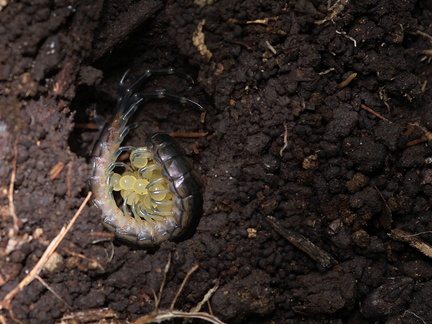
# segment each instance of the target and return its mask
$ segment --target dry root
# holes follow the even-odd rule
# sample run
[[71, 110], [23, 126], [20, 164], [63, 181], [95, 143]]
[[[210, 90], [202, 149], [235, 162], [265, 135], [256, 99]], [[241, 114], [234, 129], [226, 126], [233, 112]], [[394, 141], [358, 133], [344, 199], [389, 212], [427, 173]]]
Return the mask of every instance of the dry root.
[[154, 291], [155, 307], [153, 312], [136, 320], [133, 324], [157, 323], [176, 318], [182, 318], [186, 321], [193, 319], [201, 319], [213, 324], [223, 324], [223, 322], [216, 317], [206, 312], [200, 312], [202, 305], [206, 303], [219, 286], [218, 280], [216, 281], [215, 286], [207, 292], [202, 301], [195, 307], [188, 312], [174, 309], [175, 304], [188, 279], [198, 267], [198, 265], [193, 266], [187, 273], [168, 310], [160, 310], [159, 306], [166, 279], [166, 277], [170, 267], [171, 255], [170, 255], [164, 270], [162, 282], [157, 296]]

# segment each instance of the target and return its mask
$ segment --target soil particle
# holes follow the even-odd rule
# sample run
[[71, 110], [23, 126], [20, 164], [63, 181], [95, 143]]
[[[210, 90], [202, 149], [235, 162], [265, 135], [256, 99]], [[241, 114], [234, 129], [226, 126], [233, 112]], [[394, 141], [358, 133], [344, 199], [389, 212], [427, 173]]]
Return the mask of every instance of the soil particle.
[[423, 260], [414, 260], [405, 263], [401, 265], [402, 270], [405, 275], [413, 279], [420, 278], [427, 280], [430, 280], [432, 277], [432, 265]]
[[366, 318], [373, 321], [380, 320], [390, 317], [403, 311], [404, 306], [409, 300], [413, 287], [413, 281], [411, 278], [403, 277], [389, 279], [379, 287], [371, 292], [361, 303], [361, 312]]
[[[240, 280], [235, 280], [219, 288], [213, 297], [212, 300], [218, 310], [217, 314], [222, 320], [227, 321], [231, 319], [236, 318], [241, 320], [247, 318], [248, 315], [253, 314], [263, 315], [273, 310], [275, 306], [273, 299], [273, 290], [269, 286], [271, 279], [269, 275], [262, 271], [258, 270], [254, 270], [250, 275]], [[231, 293], [234, 291], [238, 292], [235, 294]], [[268, 287], [263, 289], [262, 287]]]
[[375, 171], [383, 165], [386, 151], [383, 145], [375, 142], [369, 137], [355, 138], [350, 137], [345, 139], [343, 144], [344, 152], [350, 162], [347, 163], [351, 164], [354, 169], [361, 172], [371, 173]]
[[[296, 284], [298, 288], [293, 291], [294, 300], [293, 305], [293, 310], [297, 313], [310, 316], [316, 314], [331, 314], [337, 312], [345, 312], [349, 311], [353, 308], [356, 297], [356, 285], [355, 278], [350, 274], [342, 274], [334, 271], [318, 276], [312, 275], [298, 276]], [[326, 299], [326, 303], [321, 302]]]
[[354, 128], [358, 120], [358, 113], [354, 111], [350, 111], [346, 106], [342, 108], [336, 109], [333, 112], [333, 121], [329, 122], [326, 128], [326, 135], [324, 138], [328, 141], [332, 142], [336, 141], [340, 137], [347, 137]]
[[270, 137], [262, 133], [259, 133], [254, 135], [248, 136], [247, 141], [245, 146], [245, 150], [254, 156], [259, 155], [264, 149], [267, 146], [271, 139]]
[[412, 147], [409, 147], [404, 150], [403, 151], [399, 161], [398, 162], [398, 166], [402, 168], [407, 168], [420, 167], [424, 165], [425, 159], [430, 153], [430, 151], [428, 148], [421, 146], [416, 146]]

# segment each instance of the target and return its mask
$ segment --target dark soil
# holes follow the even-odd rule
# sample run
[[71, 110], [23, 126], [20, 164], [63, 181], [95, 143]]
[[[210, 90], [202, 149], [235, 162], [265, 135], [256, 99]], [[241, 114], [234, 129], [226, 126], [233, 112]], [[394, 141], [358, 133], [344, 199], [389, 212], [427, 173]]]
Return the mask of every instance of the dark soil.
[[[88, 205], [57, 250], [56, 259], [39, 274], [48, 288], [36, 278], [12, 300], [12, 313], [5, 309], [0, 314], [0, 322], [12, 322], [11, 316], [25, 323], [56, 323], [101, 322], [105, 316], [112, 322], [132, 321], [154, 310], [153, 290], [158, 291], [167, 259], [172, 258], [160, 307], [167, 309], [186, 274], [196, 263], [200, 268], [191, 275], [174, 308], [188, 311], [200, 301], [218, 278], [220, 286], [208, 302], [214, 315], [229, 323], [432, 323], [432, 253], [427, 251], [432, 243], [432, 135], [432, 5], [431, 1], [397, 0], [340, 1], [330, 9], [325, 0], [259, 1], [219, 0], [201, 7], [187, 0], [109, 1], [39, 1], [11, 1], [0, 11], [0, 214], [0, 300], [30, 272], [48, 245], [77, 210], [89, 190], [87, 184], [91, 174], [90, 153], [98, 135], [95, 111], [101, 120], [112, 115], [118, 81], [128, 68], [135, 77], [149, 67], [173, 67], [191, 74], [196, 81], [194, 88], [173, 76], [154, 78], [149, 87], [164, 88], [202, 103], [209, 110], [203, 123], [195, 110], [164, 101], [150, 103], [137, 114], [136, 119], [148, 122], [144, 132], [208, 132], [208, 136], [178, 140], [192, 158], [205, 183], [204, 214], [193, 237], [180, 243], [166, 242], [156, 251], [141, 250], [116, 242], [102, 227], [98, 208]], [[332, 261], [326, 266], [289, 242], [280, 232], [305, 237]], [[17, 168], [12, 201], [20, 221], [18, 233], [14, 233], [8, 191], [15, 160]], [[201, 25], [205, 41], [198, 47], [192, 42]], [[139, 141], [145, 134], [135, 134], [129, 141]], [[343, 82], [355, 73], [352, 82]]]

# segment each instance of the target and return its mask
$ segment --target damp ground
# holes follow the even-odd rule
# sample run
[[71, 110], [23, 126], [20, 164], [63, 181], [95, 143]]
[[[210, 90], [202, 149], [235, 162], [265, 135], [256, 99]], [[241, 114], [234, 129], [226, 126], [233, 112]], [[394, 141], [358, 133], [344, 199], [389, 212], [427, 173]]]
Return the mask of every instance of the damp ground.
[[[167, 261], [171, 261], [159, 308], [168, 309], [188, 271], [196, 264], [199, 268], [191, 275], [173, 308], [190, 312], [214, 286], [219, 286], [202, 309], [227, 323], [428, 323], [432, 317], [429, 305], [432, 298], [432, 214], [430, 210], [432, 191], [432, 93], [432, 5], [425, 1], [255, 1], [105, 1], [83, 2], [42, 0], [35, 3], [5, 1], [0, 12], [0, 212], [0, 297], [3, 301], [1, 321], [31, 323], [122, 323], [134, 321], [154, 310], [154, 291], [159, 291]], [[92, 173], [90, 154], [99, 134], [97, 125], [113, 116], [118, 83], [127, 69], [136, 78], [148, 68], [172, 67], [190, 74], [196, 82], [193, 86], [174, 76], [151, 78], [147, 89], [164, 89], [201, 103], [208, 110], [204, 116], [189, 107], [166, 101], [153, 101], [141, 108], [133, 118], [145, 124], [126, 140], [126, 144], [141, 143], [149, 133], [162, 132], [200, 135], [178, 139], [205, 182], [204, 212], [194, 235], [181, 243], [166, 242], [153, 252], [121, 244], [102, 228], [99, 210], [89, 202], [42, 272], [13, 298], [8, 311], [3, 299], [34, 267], [53, 238], [69, 222], [88, 193], [88, 180]]]

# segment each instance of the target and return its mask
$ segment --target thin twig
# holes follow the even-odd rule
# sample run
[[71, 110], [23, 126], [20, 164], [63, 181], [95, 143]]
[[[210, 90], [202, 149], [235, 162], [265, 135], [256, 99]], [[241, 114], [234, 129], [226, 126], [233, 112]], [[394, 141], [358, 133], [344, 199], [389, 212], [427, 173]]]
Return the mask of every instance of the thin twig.
[[2, 315], [0, 315], [0, 324], [7, 324], [5, 317]]
[[155, 297], [155, 312], [158, 312], [159, 303], [160, 303], [164, 287], [166, 280], [167, 274], [169, 270], [171, 262], [171, 253], [169, 253], [167, 262], [164, 269], [162, 282], [160, 287], [158, 296], [157, 297], [157, 301]]
[[292, 230], [285, 228], [273, 217], [267, 216], [265, 219], [273, 228], [277, 233], [287, 240], [296, 247], [307, 254], [311, 258], [318, 263], [324, 268], [329, 268], [339, 263], [331, 256], [331, 255], [319, 247], [314, 244], [304, 236]]
[[69, 231], [84, 208], [89, 200], [93, 192], [89, 192], [87, 196], [67, 226], [62, 228], [56, 237], [52, 240], [39, 260], [32, 270], [29, 273], [15, 288], [6, 295], [4, 299], [0, 301], [0, 309], [6, 309], [10, 312], [12, 311], [11, 304], [12, 299], [29, 284], [39, 275], [44, 266], [56, 249], [65, 236]]
[[411, 246], [430, 258], [432, 258], [432, 246], [415, 236], [412, 235], [414, 234], [397, 228], [392, 230], [390, 234], [388, 234], [390, 237], [396, 240], [408, 243]]
[[406, 310], [402, 316], [403, 317], [407, 316], [406, 315], [406, 314], [410, 314], [420, 320], [423, 324], [427, 324], [427, 322], [421, 317], [415, 313], [408, 310]]
[[13, 219], [13, 230], [10, 236], [10, 237], [14, 237], [17, 235], [21, 221], [17, 216], [15, 210], [14, 199], [14, 195], [13, 195], [16, 176], [17, 168], [17, 158], [18, 156], [17, 141], [15, 141], [14, 146], [14, 158], [12, 168], [11, 176], [8, 193], [9, 207], [9, 211], [10, 215]]
[[203, 312], [193, 313], [194, 312], [172, 311], [162, 311], [156, 314], [151, 314], [140, 318], [131, 324], [145, 324], [155, 322], [159, 323], [163, 321], [172, 319], [176, 318], [197, 319], [201, 319], [214, 324], [226, 324], [220, 320], [216, 317], [207, 313]]
[[166, 276], [170, 268], [171, 254], [170, 254], [166, 265], [164, 271], [162, 282], [159, 291], [158, 297], [153, 289], [154, 300], [155, 298], [155, 308], [153, 312], [138, 319], [131, 324], [143, 324], [155, 322], [159, 323], [163, 321], [176, 318], [191, 319], [201, 319], [214, 324], [225, 324], [216, 317], [206, 312], [193, 311], [200, 308], [211, 296], [220, 285], [217, 279], [215, 286], [207, 292], [202, 301], [194, 308], [188, 312], [173, 310], [173, 309], [178, 298], [186, 283], [192, 274], [198, 267], [198, 265], [194, 265], [188, 272], [185, 277], [171, 304], [169, 310], [158, 310], [162, 294], [166, 281]]
[[64, 162], [58, 161], [55, 166], [51, 169], [49, 173], [51, 182], [52, 181], [55, 180], [60, 174], [63, 170], [65, 166]]
[[67, 197], [72, 197], [72, 171], [73, 161], [71, 160], [67, 165], [67, 173], [66, 177], [67, 191]]
[[216, 279], [214, 287], [209, 290], [205, 295], [203, 299], [197, 305], [191, 309], [191, 312], [194, 313], [199, 312], [204, 304], [210, 299], [213, 294], [219, 287], [219, 281], [220, 280]]
[[417, 30], [417, 31], [412, 34], [414, 34], [422, 36], [426, 38], [432, 43], [432, 36], [426, 33], [419, 30]]
[[173, 310], [178, 297], [183, 289], [187, 281], [193, 272], [197, 270], [198, 269], [198, 265], [194, 265], [188, 272], [185, 277], [173, 300], [170, 306], [169, 310], [172, 312]]
[[320, 25], [326, 22], [334, 19], [343, 11], [345, 6], [349, 3], [349, 0], [337, 0], [328, 10], [332, 12], [323, 19], [318, 21], [315, 21], [315, 24]]
[[52, 288], [38, 275], [36, 275], [35, 278], [39, 280], [42, 284], [43, 285], [57, 298], [62, 302], [69, 308], [71, 308], [71, 307], [56, 291]]
[[282, 158], [283, 152], [287, 147], [288, 145], [288, 133], [287, 124], [285, 123], [283, 124], [284, 128], [284, 133], [283, 138], [284, 144], [279, 153]]
[[363, 104], [360, 104], [361, 108], [371, 113], [377, 117], [383, 120], [392, 123], [389, 120], [373, 110], [367, 106]]
[[72, 255], [88, 261], [88, 262], [93, 263], [97, 266], [96, 267], [103, 271], [105, 271], [104, 267], [99, 263], [96, 259], [90, 258], [84, 255], [73, 251], [65, 247], [63, 247], [62, 250]]

